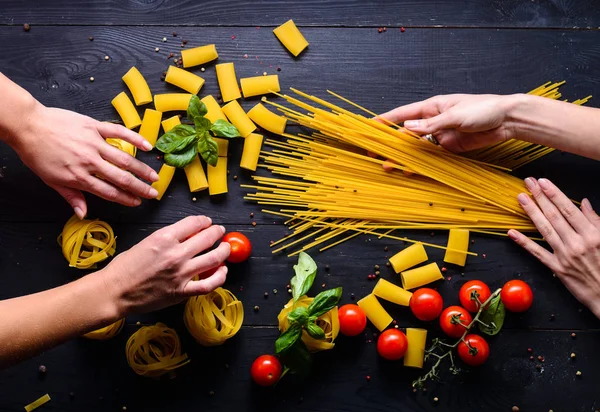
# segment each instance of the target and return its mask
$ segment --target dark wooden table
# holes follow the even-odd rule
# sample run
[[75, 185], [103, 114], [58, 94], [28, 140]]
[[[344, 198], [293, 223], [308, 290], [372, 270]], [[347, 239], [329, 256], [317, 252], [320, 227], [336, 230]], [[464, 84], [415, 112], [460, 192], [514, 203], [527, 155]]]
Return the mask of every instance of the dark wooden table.
[[[508, 240], [475, 235], [472, 250], [479, 253], [462, 271], [450, 268], [447, 280], [437, 285], [447, 304], [457, 303], [457, 291], [466, 280], [478, 278], [497, 288], [509, 279], [518, 277], [532, 284], [536, 298], [533, 308], [523, 316], [510, 315], [500, 336], [489, 339], [493, 352], [487, 365], [427, 386], [427, 392], [413, 393], [409, 384], [419, 373], [378, 359], [374, 344], [364, 337], [339, 339], [335, 350], [317, 355], [310, 379], [302, 381], [290, 376], [274, 389], [262, 391], [250, 382], [249, 367], [256, 355], [271, 352], [277, 334], [276, 315], [289, 296], [284, 289], [291, 276], [294, 259], [271, 255], [268, 242], [287, 233], [280, 220], [261, 214], [257, 205], [245, 203], [240, 184], [250, 182], [250, 175], [237, 169], [241, 142], [234, 143], [231, 152], [230, 192], [221, 202], [209, 198], [207, 193], [190, 195], [183, 173], [178, 173], [162, 202], [149, 201], [134, 210], [90, 198], [90, 215], [110, 222], [118, 236], [118, 251], [124, 251], [156, 229], [192, 214], [208, 214], [216, 222], [249, 235], [255, 247], [253, 257], [244, 266], [232, 267], [226, 285], [244, 302], [246, 321], [239, 335], [219, 348], [202, 348], [194, 342], [183, 326], [181, 305], [148, 315], [128, 317], [124, 331], [110, 342], [77, 339], [0, 373], [0, 411], [21, 411], [24, 405], [47, 392], [53, 399], [43, 410], [64, 411], [142, 411], [233, 410], [342, 411], [510, 410], [516, 404], [523, 411], [593, 411], [598, 405], [600, 323], [568, 293], [546, 268]], [[600, 93], [600, 9], [596, 1], [525, 0], [321, 1], [89, 1], [1, 0], [0, 5], [0, 70], [47, 105], [74, 110], [107, 121], [117, 117], [109, 101], [125, 87], [119, 78], [134, 64], [145, 74], [154, 93], [175, 90], [159, 80], [170, 63], [168, 52], [179, 53], [182, 38], [189, 40], [186, 48], [216, 42], [221, 62], [234, 61], [239, 77], [279, 71], [283, 89], [292, 86], [323, 97], [328, 87], [378, 112], [440, 93], [513, 93], [527, 91], [548, 80], [569, 80], [563, 91], [569, 99]], [[14, 297], [61, 285], [83, 274], [68, 268], [55, 239], [72, 212], [64, 201], [30, 172], [7, 146], [0, 145], [0, 298]], [[366, 279], [376, 263], [384, 267], [382, 277], [398, 282], [396, 276], [384, 266], [387, 252], [401, 249], [402, 244], [360, 237], [324, 253], [312, 253], [321, 267], [314, 288], [344, 286], [343, 304], [368, 293], [374, 284]], [[145, 324], [161, 321], [177, 329], [192, 363], [178, 371], [176, 379], [155, 381], [137, 376], [127, 366], [123, 346], [139, 321]], [[573, 198], [587, 196], [599, 207], [600, 164], [559, 152], [518, 171], [518, 176], [550, 177]], [[295, 61], [273, 37], [272, 28], [293, 17], [310, 43], [310, 48]], [[403, 327], [420, 325], [406, 309], [384, 304]], [[213, 63], [202, 74], [208, 80], [200, 95], [218, 92]], [[446, 233], [415, 233], [414, 237], [445, 243]], [[138, 156], [157, 169], [161, 165], [153, 153]], [[544, 363], [529, 360], [528, 347], [546, 359]], [[438, 325], [426, 325], [432, 337], [440, 335]], [[43, 379], [38, 374], [40, 363], [49, 369]], [[432, 249], [431, 256], [440, 263], [443, 255]], [[23, 31], [23, 23], [31, 24], [30, 32]]]

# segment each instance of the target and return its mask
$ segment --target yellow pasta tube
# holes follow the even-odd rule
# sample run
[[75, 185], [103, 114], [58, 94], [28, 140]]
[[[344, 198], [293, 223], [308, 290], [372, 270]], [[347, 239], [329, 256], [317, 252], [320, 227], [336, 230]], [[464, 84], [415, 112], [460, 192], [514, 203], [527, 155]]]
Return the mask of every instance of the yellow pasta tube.
[[250, 133], [244, 140], [244, 145], [242, 154], [240, 162], [240, 167], [252, 171], [256, 171], [263, 139], [263, 136], [255, 133]]
[[108, 144], [134, 157], [136, 156], [137, 151], [137, 147], [132, 144], [121, 139], [115, 138], [107, 138], [106, 141]]
[[175, 111], [187, 111], [192, 94], [184, 93], [167, 93], [163, 94], [156, 94], [154, 97], [154, 103], [157, 110], [162, 112]]
[[208, 184], [206, 176], [200, 160], [198, 156], [195, 156], [191, 163], [187, 165], [184, 169], [188, 182], [190, 192], [197, 192], [208, 188]]
[[174, 127], [180, 124], [181, 124], [180, 117], [176, 115], [162, 121], [162, 127], [164, 132], [166, 133], [169, 131]]
[[111, 338], [115, 336], [122, 330], [125, 320], [126, 319], [119, 319], [118, 321], [111, 324], [105, 327], [95, 330], [83, 335], [83, 337], [90, 339], [97, 340], [106, 340]]
[[217, 144], [218, 146], [218, 156], [221, 157], [227, 157], [228, 153], [228, 148], [229, 140], [222, 138], [213, 138]]
[[206, 105], [207, 111], [204, 117], [214, 123], [215, 121], [219, 119], [223, 120], [227, 120], [221, 108], [215, 99], [212, 95], [208, 95], [200, 100]]
[[183, 61], [183, 67], [186, 68], [195, 66], [207, 63], [218, 58], [218, 55], [215, 44], [210, 44], [208, 45], [202, 46], [190, 49], [182, 50], [181, 56]]
[[[464, 266], [466, 262], [468, 248], [469, 242], [469, 230], [463, 229], [450, 229], [447, 247], [444, 258], [444, 262], [455, 264], [460, 266]], [[453, 249], [455, 250], [448, 250]], [[463, 251], [465, 252], [458, 252]]]
[[273, 32], [286, 49], [295, 56], [298, 56], [309, 44], [299, 30], [291, 18], [290, 20], [283, 24], [273, 30]]
[[167, 164], [163, 164], [158, 174], [159, 176], [159, 180], [153, 183], [152, 182], [152, 187], [158, 191], [158, 196], [155, 198], [160, 201], [169, 185], [174, 175], [176, 168]]
[[205, 82], [205, 80], [199, 76], [175, 66], [169, 66], [165, 79], [166, 82], [176, 86], [193, 94], [197, 94]]
[[109, 257], [114, 255], [116, 250], [116, 238], [110, 225], [104, 221], [94, 220], [80, 219], [75, 215], [67, 221], [57, 240], [62, 249], [63, 255], [69, 263], [69, 267], [75, 267], [81, 269], [95, 268], [97, 263], [103, 261]]
[[44, 395], [33, 402], [25, 406], [24, 408], [26, 412], [31, 412], [43, 405], [51, 400], [50, 395], [46, 394]]
[[382, 331], [388, 327], [392, 323], [393, 319], [389, 314], [383, 307], [376, 298], [374, 294], [370, 294], [365, 297], [357, 302], [358, 306], [364, 311], [367, 317], [376, 328], [380, 331]]
[[223, 194], [228, 192], [227, 177], [227, 157], [218, 157], [218, 161], [216, 166], [207, 165], [207, 171], [209, 188], [209, 192], [210, 196], [215, 195]]
[[232, 124], [237, 128], [240, 133], [241, 137], [247, 137], [251, 133], [256, 130], [256, 126], [250, 119], [238, 102], [234, 100], [222, 107], [222, 110]]
[[139, 130], [139, 134], [143, 137], [153, 146], [154, 146], [158, 137], [159, 130], [161, 125], [162, 113], [158, 111], [151, 109], [145, 109], [144, 115], [141, 126]]
[[122, 78], [125, 83], [130, 91], [134, 99], [136, 105], [143, 105], [152, 102], [152, 95], [149, 87], [146, 81], [143, 76], [134, 65]]
[[257, 76], [253, 77], [243, 78], [240, 81], [242, 92], [245, 98], [261, 95], [267, 94], [273, 92], [279, 92], [280, 88], [278, 75], [268, 75], [266, 76]]
[[260, 127], [266, 130], [276, 134], [282, 134], [284, 133], [287, 122], [286, 118], [278, 115], [267, 109], [262, 103], [258, 103], [247, 113], [248, 117], [256, 124]]
[[412, 328], [406, 328], [406, 335], [408, 343], [406, 352], [404, 356], [404, 366], [418, 368], [422, 368], [424, 360], [427, 331], [426, 329]]
[[413, 269], [402, 272], [401, 277], [402, 284], [404, 289], [412, 289], [426, 285], [435, 281], [443, 279], [442, 274], [436, 262]]
[[234, 63], [223, 63], [215, 65], [217, 78], [221, 93], [222, 98], [224, 102], [228, 102], [242, 97], [238, 86], [237, 79], [234, 67]]
[[375, 287], [372, 293], [376, 296], [383, 299], [402, 306], [409, 306], [410, 298], [411, 300], [412, 293], [402, 288], [401, 288], [382, 278], [380, 278]]
[[127, 128], [132, 129], [140, 125], [141, 121], [140, 117], [135, 107], [125, 92], [120, 92], [111, 102], [111, 103], [118, 113]]
[[399, 273], [428, 260], [428, 256], [422, 243], [416, 243], [399, 252], [390, 258], [389, 261], [393, 268], [396, 273]]

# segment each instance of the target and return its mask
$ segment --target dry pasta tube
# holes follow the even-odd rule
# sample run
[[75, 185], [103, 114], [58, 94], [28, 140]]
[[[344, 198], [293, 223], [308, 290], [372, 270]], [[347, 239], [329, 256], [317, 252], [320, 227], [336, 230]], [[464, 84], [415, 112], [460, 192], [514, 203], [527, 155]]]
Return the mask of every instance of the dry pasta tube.
[[402, 284], [404, 289], [412, 289], [420, 287], [438, 280], [444, 279], [443, 278], [442, 274], [436, 262], [413, 269], [402, 272], [401, 277]]
[[218, 138], [213, 138], [217, 144], [218, 146], [218, 156], [221, 157], [227, 157], [228, 153], [228, 147], [229, 141], [228, 139]]
[[251, 133], [256, 130], [256, 126], [250, 119], [238, 102], [234, 100], [222, 107], [222, 110], [232, 124], [237, 128], [240, 133], [241, 137], [247, 137]]
[[428, 260], [428, 256], [422, 243], [416, 243], [399, 252], [390, 258], [389, 261], [393, 268], [396, 273], [399, 273]]
[[162, 126], [163, 130], [165, 133], [169, 131], [174, 127], [180, 124], [181, 124], [180, 117], [176, 115], [162, 121]]
[[181, 343], [176, 331], [161, 323], [151, 326], [144, 326], [129, 337], [126, 346], [126, 356], [128, 364], [138, 375], [150, 377], [158, 377], [163, 375], [168, 372], [190, 363], [186, 353], [181, 354]]
[[213, 346], [220, 345], [237, 334], [242, 326], [244, 315], [243, 304], [228, 290], [220, 287], [208, 294], [196, 296], [189, 298], [184, 309], [184, 322], [191, 335], [195, 338], [197, 342], [204, 346]]
[[26, 412], [30, 412], [38, 408], [51, 400], [50, 395], [46, 394], [44, 395], [33, 402], [25, 406], [24, 408]]
[[212, 95], [208, 95], [200, 100], [206, 105], [207, 111], [204, 117], [214, 123], [215, 121], [219, 119], [223, 120], [227, 120], [221, 108], [215, 99]]
[[152, 95], [149, 87], [146, 81], [143, 76], [135, 66], [130, 68], [130, 70], [121, 78], [125, 83], [130, 91], [134, 99], [136, 105], [140, 106], [148, 103], [152, 102]]
[[111, 338], [115, 336], [122, 330], [125, 320], [126, 319], [121, 319], [105, 327], [95, 330], [83, 335], [83, 337], [90, 339], [97, 340], [106, 340]]
[[81, 269], [95, 268], [97, 263], [105, 260], [110, 256], [114, 256], [116, 249], [116, 238], [112, 229], [108, 223], [98, 220], [89, 220], [85, 219], [81, 220], [75, 215], [67, 221], [57, 240], [62, 249], [63, 255], [69, 263], [69, 267], [75, 267]]
[[154, 97], [154, 102], [156, 110], [163, 112], [174, 111], [187, 111], [192, 94], [184, 93], [167, 93], [163, 94], [156, 94]]
[[[450, 229], [447, 247], [449, 248], [445, 251], [444, 262], [455, 264], [460, 266], [464, 266], [466, 262], [469, 240], [469, 230], [463, 229]], [[463, 251], [465, 252], [458, 252]]]
[[198, 156], [195, 156], [191, 163], [187, 165], [184, 169], [188, 182], [189, 187], [191, 192], [197, 192], [208, 188], [208, 184], [206, 176], [200, 160]]
[[427, 334], [427, 330], [415, 328], [406, 328], [406, 335], [408, 343], [407, 350], [404, 356], [404, 366], [418, 368], [422, 368], [423, 366]]
[[233, 63], [223, 63], [215, 65], [217, 78], [221, 93], [222, 98], [224, 102], [228, 102], [240, 98], [241, 96]]
[[136, 156], [137, 150], [136, 146], [132, 144], [121, 139], [115, 138], [107, 138], [106, 141], [108, 144], [134, 157]]
[[158, 191], [158, 196], [155, 198], [160, 201], [161, 200], [173, 177], [176, 169], [175, 167], [165, 164], [163, 164], [158, 174], [159, 176], [159, 180], [155, 182], [150, 185]]
[[255, 133], [250, 133], [244, 140], [244, 145], [242, 154], [240, 162], [240, 167], [249, 170], [256, 171], [263, 140], [263, 136]]
[[183, 63], [183, 67], [186, 68], [195, 66], [207, 63], [218, 58], [218, 55], [215, 44], [210, 44], [208, 45], [202, 46], [190, 49], [182, 50], [181, 56]]
[[241, 87], [244, 98], [246, 98], [280, 91], [280, 87], [278, 75], [268, 75], [266, 76], [258, 76], [246, 78], [241, 78], [240, 83]]
[[207, 165], [207, 171], [209, 190], [209, 195], [216, 195], [223, 194], [228, 192], [227, 175], [227, 157], [218, 157], [218, 160], [216, 166]]
[[393, 319], [389, 314], [383, 307], [376, 298], [374, 294], [370, 294], [365, 297], [357, 302], [358, 306], [364, 311], [367, 317], [376, 328], [380, 331], [382, 331], [388, 327], [392, 323]]
[[144, 115], [141, 126], [139, 130], [139, 134], [143, 137], [153, 146], [155, 145], [158, 135], [161, 123], [162, 116], [162, 112], [151, 109], [145, 109]]
[[272, 112], [265, 107], [262, 103], [258, 103], [247, 113], [248, 117], [256, 124], [262, 128], [270, 132], [277, 134], [283, 134], [287, 123], [287, 119]]
[[135, 107], [125, 92], [121, 92], [110, 102], [116, 110], [123, 121], [124, 124], [127, 128], [132, 129], [140, 125], [141, 121], [140, 117]]
[[382, 278], [380, 278], [372, 292], [374, 295], [380, 298], [402, 306], [409, 306], [410, 298], [411, 300], [412, 293], [402, 288], [401, 288]]
[[[306, 331], [303, 331], [301, 339], [305, 344], [310, 352], [315, 352], [332, 349], [335, 345], [334, 342], [339, 333], [340, 325], [339, 327], [338, 309], [336, 305], [332, 310], [317, 318], [316, 323], [325, 333], [325, 338], [321, 340], [312, 338]], [[308, 308], [314, 299], [306, 296], [301, 296], [294, 305], [293, 298], [284, 306], [278, 316], [279, 331], [283, 332], [289, 328], [289, 321], [287, 317], [292, 310], [298, 307]]]
[[286, 49], [295, 56], [298, 56], [309, 44], [299, 30], [291, 18], [290, 20], [283, 24], [273, 30], [273, 32]]
[[176, 86], [193, 94], [197, 94], [205, 82], [205, 80], [199, 76], [175, 66], [169, 66], [165, 79], [166, 82]]

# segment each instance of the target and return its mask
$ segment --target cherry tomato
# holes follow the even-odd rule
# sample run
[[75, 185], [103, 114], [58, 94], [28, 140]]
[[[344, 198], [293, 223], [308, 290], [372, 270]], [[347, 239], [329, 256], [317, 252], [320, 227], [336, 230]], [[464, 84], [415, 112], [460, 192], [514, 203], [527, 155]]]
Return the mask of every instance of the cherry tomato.
[[440, 326], [444, 333], [450, 337], [457, 338], [462, 337], [468, 325], [472, 322], [472, 316], [463, 307], [457, 306], [450, 306], [443, 311], [440, 317]]
[[352, 304], [347, 304], [342, 306], [338, 310], [338, 316], [340, 324], [340, 332], [346, 336], [356, 336], [362, 333], [366, 326], [367, 321], [365, 313], [358, 305]]
[[229, 243], [231, 247], [230, 251], [230, 255], [227, 261], [231, 263], [240, 263], [246, 261], [249, 257], [252, 250], [252, 246], [249, 239], [241, 233], [237, 232], [230, 232], [223, 237], [222, 241]]
[[377, 350], [380, 356], [388, 360], [399, 360], [404, 356], [408, 346], [407, 338], [403, 332], [397, 329], [389, 329], [380, 334], [377, 343]]
[[251, 367], [251, 376], [256, 383], [261, 386], [271, 386], [277, 382], [280, 378], [282, 373], [282, 366], [279, 360], [274, 355], [262, 355], [256, 358]]
[[479, 308], [479, 303], [475, 299], [475, 295], [482, 304], [485, 301], [491, 296], [491, 292], [489, 288], [486, 284], [481, 281], [477, 280], [473, 280], [465, 283], [461, 288], [459, 292], [459, 297], [461, 305], [470, 312], [474, 313], [478, 312]]
[[413, 313], [419, 320], [426, 321], [430, 321], [436, 319], [442, 311], [443, 307], [443, 300], [440, 294], [435, 290], [428, 288], [422, 288], [415, 291], [412, 296], [409, 303], [410, 308]]
[[489, 345], [480, 335], [470, 334], [465, 337], [465, 339], [459, 343], [457, 348], [459, 356], [464, 363], [471, 366], [478, 366], [483, 364], [489, 358]]
[[527, 310], [532, 306], [533, 300], [533, 293], [528, 284], [520, 280], [510, 280], [502, 288], [500, 296], [503, 303], [506, 309], [512, 312], [523, 312]]

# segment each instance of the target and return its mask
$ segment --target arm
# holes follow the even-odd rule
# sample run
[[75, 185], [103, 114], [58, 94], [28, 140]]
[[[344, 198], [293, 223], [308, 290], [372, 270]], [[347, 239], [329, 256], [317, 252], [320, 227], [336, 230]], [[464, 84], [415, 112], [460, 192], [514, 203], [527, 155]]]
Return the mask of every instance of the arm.
[[[0, 301], [0, 359], [0, 367], [12, 364], [72, 338], [107, 325], [133, 312], [145, 312], [159, 309], [179, 302], [190, 296], [207, 293], [222, 285], [226, 278], [227, 267], [222, 264], [229, 255], [230, 248], [228, 243], [222, 243], [216, 248], [204, 254], [198, 255], [210, 248], [223, 236], [225, 229], [221, 226], [213, 226], [209, 217], [193, 216], [157, 231], [129, 250], [119, 255], [104, 269], [63, 286], [31, 295]], [[200, 281], [191, 280], [198, 273]]]
[[156, 181], [158, 177], [155, 171], [140, 161], [106, 143], [105, 139], [110, 137], [123, 139], [143, 150], [151, 150], [150, 144], [138, 134], [119, 125], [100, 122], [85, 116], [65, 110], [45, 107], [26, 91], [0, 73], [0, 88], [3, 94], [0, 100], [0, 138], [13, 148], [24, 163], [70, 203], [78, 217], [83, 218], [87, 212], [87, 204], [81, 191], [87, 191], [109, 200], [130, 206], [138, 206], [141, 202], [140, 197], [152, 198], [157, 195], [156, 190], [141, 180], [134, 177], [132, 173], [145, 180]]

